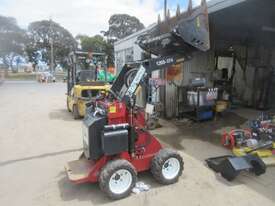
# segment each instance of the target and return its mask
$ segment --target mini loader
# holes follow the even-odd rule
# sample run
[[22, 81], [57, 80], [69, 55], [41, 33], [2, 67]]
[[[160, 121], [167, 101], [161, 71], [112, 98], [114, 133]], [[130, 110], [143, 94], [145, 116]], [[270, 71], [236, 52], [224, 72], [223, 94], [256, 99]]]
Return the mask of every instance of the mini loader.
[[[111, 199], [119, 199], [128, 196], [135, 185], [137, 178], [137, 173], [144, 171], [150, 170], [157, 181], [163, 184], [171, 184], [177, 181], [183, 170], [183, 161], [181, 156], [176, 152], [170, 149], [163, 149], [157, 138], [150, 134], [146, 129], [145, 113], [143, 109], [135, 105], [135, 92], [140, 83], [144, 78], [146, 74], [146, 70], [144, 66], [140, 65], [138, 70], [130, 65], [126, 65], [122, 70], [113, 85], [108, 96], [97, 97], [96, 101], [92, 102], [83, 121], [83, 148], [84, 152], [80, 159], [67, 163], [66, 170], [69, 178], [73, 183], [99, 182], [100, 187]], [[132, 79], [131, 84], [127, 86], [128, 79]]]
[[[66, 168], [67, 174], [70, 180], [76, 184], [89, 182], [94, 183], [98, 182], [101, 189], [104, 192], [112, 199], [118, 199], [123, 198], [129, 195], [137, 180], [137, 173], [150, 170], [154, 177], [159, 183], [167, 185], [177, 182], [183, 171], [184, 162], [181, 156], [175, 150], [163, 148], [158, 139], [146, 130], [145, 115], [144, 110], [138, 107], [135, 103], [135, 94], [139, 86], [146, 83], [146, 81], [152, 72], [156, 70], [166, 69], [170, 66], [183, 61], [185, 56], [189, 56], [191, 50], [198, 50], [205, 51], [205, 47], [209, 47], [209, 35], [208, 18], [206, 2], [202, 0], [202, 5], [194, 10], [189, 7], [187, 20], [183, 20], [187, 15], [179, 15], [173, 19], [173, 28], [166, 18], [165, 22], [170, 25], [166, 41], [162, 33], [160, 38], [154, 38], [150, 39], [149, 36], [143, 36], [140, 40], [141, 47], [146, 49], [150, 47], [156, 46], [155, 53], [159, 52], [160, 44], [156, 41], [163, 41], [167, 43], [162, 49], [170, 51], [168, 55], [125, 65], [119, 74], [112, 86], [108, 95], [104, 94], [97, 97], [95, 101], [91, 101], [89, 108], [83, 122], [83, 153], [79, 159], [67, 163]], [[186, 37], [176, 32], [176, 28], [180, 31], [190, 25], [190, 29]], [[179, 24], [175, 24], [175, 20], [179, 20]], [[197, 35], [201, 32], [206, 35]], [[164, 24], [159, 24], [161, 28]], [[185, 53], [184, 48], [188, 48]], [[180, 54], [176, 51], [181, 50]], [[179, 45], [186, 45], [182, 47]]]

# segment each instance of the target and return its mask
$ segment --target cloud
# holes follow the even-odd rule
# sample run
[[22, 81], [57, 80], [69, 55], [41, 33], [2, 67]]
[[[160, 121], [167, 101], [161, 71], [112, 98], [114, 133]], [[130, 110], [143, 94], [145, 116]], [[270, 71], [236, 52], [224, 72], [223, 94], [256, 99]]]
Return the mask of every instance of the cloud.
[[147, 26], [157, 20], [157, 15], [160, 8], [158, 0], [19, 0], [11, 0], [7, 3], [1, 5], [0, 14], [15, 17], [20, 25], [26, 28], [29, 23], [34, 21], [51, 18], [69, 30], [73, 35], [82, 34], [94, 35], [99, 33], [100, 31], [108, 29], [108, 22], [110, 15], [118, 13], [126, 13], [137, 17]]
[[[112, 14], [125, 13], [139, 18], [142, 23], [147, 26], [157, 21], [158, 14], [163, 14], [162, 7], [163, 9], [163, 0], [0, 0], [0, 15], [12, 16], [16, 18], [20, 26], [26, 29], [30, 22], [51, 18], [70, 31], [73, 35], [82, 34], [92, 35], [99, 34], [101, 30], [108, 30], [108, 20]], [[172, 15], [174, 14], [178, 3], [182, 6], [182, 11], [186, 8], [188, 0], [168, 0], [169, 6]], [[199, 5], [201, 0], [193, 0], [194, 6]]]

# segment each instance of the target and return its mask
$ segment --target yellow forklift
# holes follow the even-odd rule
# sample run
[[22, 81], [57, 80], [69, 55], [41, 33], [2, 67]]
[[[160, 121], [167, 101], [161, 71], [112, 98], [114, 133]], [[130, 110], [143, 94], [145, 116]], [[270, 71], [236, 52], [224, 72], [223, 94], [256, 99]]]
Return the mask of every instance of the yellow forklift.
[[[101, 92], [107, 93], [111, 86], [109, 82], [113, 81], [114, 77], [109, 75], [107, 76], [107, 72], [106, 55], [103, 53], [95, 53], [79, 51], [75, 51], [70, 53], [69, 58], [69, 67], [67, 73], [67, 110], [73, 114], [74, 119], [79, 119], [85, 116], [86, 110], [86, 103], [90, 102], [94, 98]], [[102, 79], [102, 74], [105, 76]]]

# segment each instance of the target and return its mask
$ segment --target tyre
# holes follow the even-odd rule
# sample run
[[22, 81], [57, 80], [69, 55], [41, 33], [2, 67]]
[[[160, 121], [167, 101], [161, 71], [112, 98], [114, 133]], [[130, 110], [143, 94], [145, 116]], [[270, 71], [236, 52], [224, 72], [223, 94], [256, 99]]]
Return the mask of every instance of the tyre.
[[67, 103], [66, 101], [67, 107], [68, 112], [71, 112], [69, 105], [69, 101], [67, 97]]
[[72, 111], [74, 119], [80, 119], [80, 117], [77, 105], [75, 105], [77, 104], [73, 105], [73, 111]]
[[127, 197], [131, 192], [136, 183], [137, 179], [137, 174], [134, 168], [128, 161], [124, 160], [114, 160], [112, 161], [111, 161], [101, 170], [99, 178], [99, 185], [101, 190], [105, 193], [112, 199], [121, 199]]
[[183, 165], [184, 165], [182, 157], [176, 152], [170, 149], [163, 149], [159, 151], [159, 152], [153, 159], [151, 165], [151, 172], [156, 180], [160, 183], [165, 185], [172, 184], [178, 181], [179, 178], [182, 174], [183, 170]]
[[148, 119], [146, 123], [147, 127], [148, 130], [152, 130], [156, 129], [157, 125], [157, 120], [155, 119], [149, 118], [151, 119]]

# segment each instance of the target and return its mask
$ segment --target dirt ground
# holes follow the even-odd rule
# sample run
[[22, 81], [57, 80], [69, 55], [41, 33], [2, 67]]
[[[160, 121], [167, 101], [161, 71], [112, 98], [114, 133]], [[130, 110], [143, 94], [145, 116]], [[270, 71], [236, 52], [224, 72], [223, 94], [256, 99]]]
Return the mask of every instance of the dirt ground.
[[230, 153], [219, 145], [219, 139], [221, 131], [245, 124], [246, 118], [257, 114], [250, 110], [237, 110], [233, 113], [226, 114], [223, 118], [217, 121], [201, 123], [187, 123], [180, 121], [160, 122], [164, 126], [153, 132], [164, 144], [179, 150], [185, 160], [185, 172], [178, 183], [170, 186], [161, 186], [155, 182], [149, 172], [138, 175], [140, 180], [152, 186], [149, 192], [133, 195], [120, 201], [110, 201], [99, 189], [97, 184], [74, 185], [69, 182], [63, 169], [66, 162], [77, 158], [80, 154], [82, 145], [81, 132], [81, 121], [75, 121], [66, 110], [65, 95], [65, 84], [60, 83], [54, 84], [39, 84], [33, 81], [6, 82], [0, 86], [0, 205], [19, 206], [27, 206], [34, 205], [38, 206], [87, 205], [135, 205], [161, 205], [216, 206], [224, 205], [245, 206], [262, 205], [267, 206], [275, 204], [275, 168], [268, 168], [267, 173], [260, 177], [254, 177], [253, 175], [244, 173], [231, 183], [227, 182], [206, 167], [203, 160], [208, 157]]

